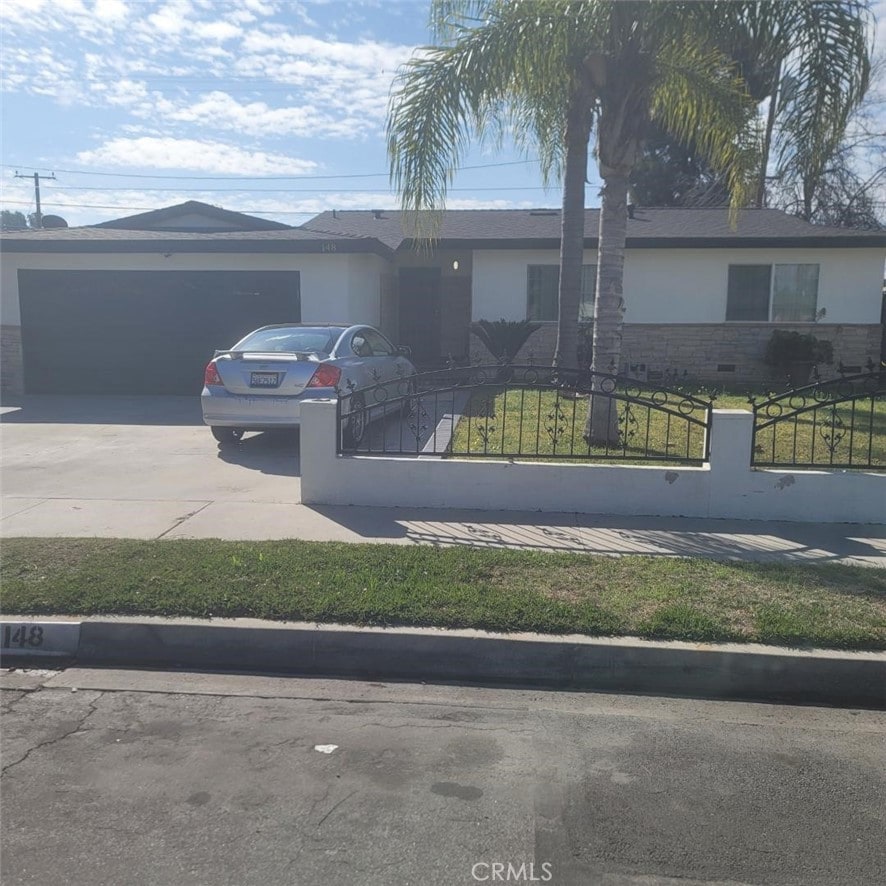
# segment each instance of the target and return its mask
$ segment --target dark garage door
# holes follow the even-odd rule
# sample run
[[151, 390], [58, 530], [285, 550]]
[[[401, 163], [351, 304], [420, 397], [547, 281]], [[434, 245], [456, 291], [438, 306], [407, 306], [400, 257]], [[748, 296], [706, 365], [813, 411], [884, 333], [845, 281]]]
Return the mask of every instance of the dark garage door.
[[27, 393], [106, 394], [197, 394], [201, 389], [204, 368], [216, 348], [227, 348], [256, 326], [300, 321], [299, 272], [234, 272], [52, 271], [22, 270], [18, 272], [25, 383]]

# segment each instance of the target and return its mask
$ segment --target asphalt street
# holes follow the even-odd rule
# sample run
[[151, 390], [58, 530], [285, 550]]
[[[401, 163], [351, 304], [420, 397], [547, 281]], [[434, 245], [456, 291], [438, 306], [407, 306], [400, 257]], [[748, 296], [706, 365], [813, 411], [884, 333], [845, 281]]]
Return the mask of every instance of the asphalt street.
[[540, 882], [559, 884], [870, 884], [883, 881], [886, 780], [886, 713], [643, 697], [224, 675], [71, 669], [63, 672], [2, 673], [2, 881], [5, 886], [30, 883], [248, 886], [252, 884], [450, 884]]

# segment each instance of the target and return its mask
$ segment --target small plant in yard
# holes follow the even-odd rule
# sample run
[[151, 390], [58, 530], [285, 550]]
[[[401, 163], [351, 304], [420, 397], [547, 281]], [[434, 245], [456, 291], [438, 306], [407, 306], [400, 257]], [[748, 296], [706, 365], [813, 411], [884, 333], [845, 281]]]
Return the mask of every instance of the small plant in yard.
[[514, 321], [502, 319], [497, 321], [481, 320], [471, 323], [471, 332], [478, 337], [496, 361], [506, 364], [512, 363], [521, 349], [533, 333], [540, 328], [540, 324], [526, 320]]
[[810, 333], [803, 334], [796, 331], [774, 330], [768, 342], [764, 356], [764, 364], [785, 372], [792, 385], [799, 386], [808, 382], [812, 368], [819, 364], [833, 364], [833, 346], [831, 342], [819, 339]]

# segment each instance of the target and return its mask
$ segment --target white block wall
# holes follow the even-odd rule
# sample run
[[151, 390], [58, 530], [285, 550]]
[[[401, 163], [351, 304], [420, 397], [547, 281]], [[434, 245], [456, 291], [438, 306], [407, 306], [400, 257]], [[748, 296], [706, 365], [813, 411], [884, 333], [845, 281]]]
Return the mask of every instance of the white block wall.
[[871, 472], [755, 470], [750, 467], [753, 414], [742, 410], [714, 410], [710, 463], [702, 467], [663, 467], [535, 463], [455, 459], [336, 455], [336, 405], [334, 401], [310, 401], [301, 406], [301, 493], [305, 504], [463, 508], [624, 515], [704, 517], [809, 522], [882, 523], [886, 517], [886, 475]]

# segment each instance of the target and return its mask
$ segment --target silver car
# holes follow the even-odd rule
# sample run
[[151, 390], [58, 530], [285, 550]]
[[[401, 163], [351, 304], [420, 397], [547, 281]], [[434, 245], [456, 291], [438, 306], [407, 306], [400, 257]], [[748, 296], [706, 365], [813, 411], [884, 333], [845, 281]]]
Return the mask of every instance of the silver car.
[[[220, 444], [235, 444], [245, 431], [299, 426], [301, 401], [338, 396], [338, 390], [358, 389], [388, 382], [402, 390], [404, 380], [417, 372], [407, 356], [408, 349], [395, 347], [379, 330], [363, 325], [350, 326], [294, 323], [262, 327], [249, 334], [227, 351], [219, 351], [206, 367], [201, 398], [204, 422]], [[371, 412], [358, 394], [347, 399], [353, 416], [344, 428], [350, 443], [358, 443], [363, 436]]]

